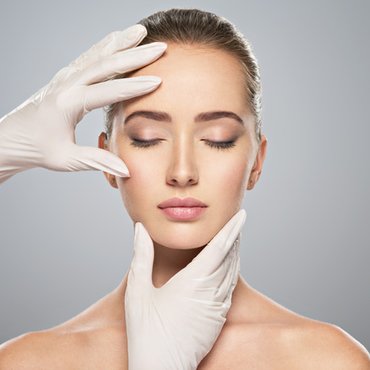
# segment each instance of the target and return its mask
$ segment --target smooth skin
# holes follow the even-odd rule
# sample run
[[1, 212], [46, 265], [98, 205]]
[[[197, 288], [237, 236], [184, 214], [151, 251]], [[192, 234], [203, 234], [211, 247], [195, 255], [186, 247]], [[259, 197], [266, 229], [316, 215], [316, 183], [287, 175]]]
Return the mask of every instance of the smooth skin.
[[[197, 46], [169, 45], [165, 55], [152, 64], [134, 72], [132, 76], [153, 75], [161, 77], [163, 83], [156, 91], [125, 103], [117, 116], [111, 141], [105, 142], [105, 133], [99, 136], [99, 147], [112, 151], [124, 160], [130, 172], [131, 178], [120, 178], [104, 173], [110, 185], [119, 189], [127, 210], [134, 221], [143, 221], [155, 243], [155, 260], [153, 270], [153, 284], [159, 287], [191, 261], [220, 226], [240, 206], [245, 190], [253, 189], [261, 173], [266, 153], [267, 141], [264, 135], [259, 147], [254, 139], [251, 116], [242, 91], [242, 75], [237, 60], [226, 52]], [[225, 325], [213, 348], [198, 366], [201, 370], [250, 369], [332, 369], [363, 370], [370, 369], [369, 355], [362, 345], [339, 327], [299, 315], [281, 306], [252, 287], [239, 275]], [[127, 369], [127, 339], [125, 333], [124, 297], [127, 279], [127, 274], [118, 287], [80, 314], [70, 320], [50, 329], [26, 334], [13, 339], [0, 346], [0, 369], [113, 369]], [[169, 221], [159, 214], [156, 204], [177, 194], [196, 197], [208, 203], [211, 217], [205, 217], [190, 225], [179, 225]], [[233, 111], [243, 118], [244, 127], [227, 118], [195, 123], [194, 118], [198, 113], [215, 109]], [[122, 128], [121, 119], [138, 110], [165, 111], [171, 116], [171, 122], [162, 122], [142, 117]], [[152, 147], [138, 148], [130, 144], [135, 131], [144, 141], [159, 137], [164, 140]], [[224, 151], [208, 146], [204, 140], [229, 141], [231, 136], [237, 136], [236, 145]], [[248, 238], [246, 234], [241, 240], [241, 248], [248, 247]], [[187, 238], [175, 238], [176, 233], [183, 233]], [[188, 235], [192, 229], [197, 236], [193, 239]], [[178, 87], [181, 79], [181, 89], [174, 89], [174, 83]]]
[[[129, 99], [122, 105], [114, 118], [112, 138], [105, 144], [105, 133], [101, 134], [99, 144], [100, 148], [106, 148], [124, 160], [130, 172], [130, 178], [122, 178], [105, 173], [109, 183], [120, 192], [126, 209], [134, 222], [142, 221], [154, 241], [155, 254], [153, 281], [155, 286], [161, 286], [172, 276], [191, 261], [234, 214], [241, 208], [246, 189], [252, 189], [261, 173], [267, 145], [265, 136], [259, 148], [255, 137], [253, 117], [248, 108], [247, 99], [242, 81], [243, 75], [238, 61], [227, 53], [216, 50], [172, 45], [167, 43], [167, 51], [155, 62], [130, 74], [131, 78], [154, 73], [163, 80], [155, 93], [146, 94], [145, 97]], [[161, 202], [173, 197], [194, 197], [209, 206], [201, 217], [194, 222], [176, 222], [169, 220], [157, 206]], [[232, 112], [243, 120], [244, 124], [226, 116], [210, 117], [209, 112]], [[234, 140], [233, 146], [226, 149], [215, 148], [209, 145], [218, 142], [228, 142]], [[149, 141], [150, 147], [138, 147], [139, 141]]]

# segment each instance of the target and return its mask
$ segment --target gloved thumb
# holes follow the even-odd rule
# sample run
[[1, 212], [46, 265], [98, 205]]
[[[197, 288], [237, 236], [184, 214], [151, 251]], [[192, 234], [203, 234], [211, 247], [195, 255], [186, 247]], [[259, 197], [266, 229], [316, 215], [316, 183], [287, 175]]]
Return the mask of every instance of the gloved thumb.
[[136, 221], [135, 225], [134, 246], [134, 254], [130, 269], [133, 274], [134, 278], [137, 283], [143, 287], [147, 286], [151, 287], [153, 286], [152, 279], [152, 274], [154, 258], [154, 248], [152, 240], [149, 234], [142, 223]]
[[116, 176], [125, 177], [129, 177], [129, 172], [127, 167], [123, 161], [117, 156], [111, 152], [107, 150], [99, 148], [85, 146], [73, 145], [73, 153], [71, 153], [70, 162], [68, 166], [70, 168], [73, 170], [97, 170], [104, 171]]

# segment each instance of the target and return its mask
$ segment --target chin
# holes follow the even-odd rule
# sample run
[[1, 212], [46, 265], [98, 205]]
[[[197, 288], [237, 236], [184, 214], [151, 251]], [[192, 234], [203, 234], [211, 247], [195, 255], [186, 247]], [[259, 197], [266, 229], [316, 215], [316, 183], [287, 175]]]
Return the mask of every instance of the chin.
[[179, 222], [171, 221], [163, 217], [161, 218], [153, 217], [139, 218], [148, 232], [153, 242], [157, 245], [163, 246], [171, 249], [182, 250], [186, 250], [202, 248], [208, 244], [220, 230], [227, 221], [221, 218], [212, 217], [211, 215], [201, 217], [197, 220], [192, 222]]
[[155, 238], [152, 237], [153, 242], [158, 245], [163, 246], [170, 249], [183, 250], [197, 249], [206, 246], [211, 239], [211, 237], [208, 238], [200, 237], [195, 238], [188, 235], [186, 238], [180, 236], [169, 238], [168, 236], [163, 238], [164, 237]]

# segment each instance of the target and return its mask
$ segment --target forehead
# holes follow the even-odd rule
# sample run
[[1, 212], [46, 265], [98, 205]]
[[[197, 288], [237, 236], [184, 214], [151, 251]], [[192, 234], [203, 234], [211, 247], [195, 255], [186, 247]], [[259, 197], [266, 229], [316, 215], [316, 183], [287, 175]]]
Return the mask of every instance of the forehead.
[[242, 114], [248, 111], [247, 96], [244, 83], [245, 79], [241, 64], [235, 56], [225, 51], [200, 45], [184, 45], [168, 43], [167, 50], [160, 58], [151, 64], [130, 73], [128, 77], [148, 75], [160, 76], [162, 80], [161, 85], [151, 93], [126, 101], [123, 106], [127, 114], [132, 110], [146, 108], [160, 109], [180, 113], [213, 110], [232, 110]]

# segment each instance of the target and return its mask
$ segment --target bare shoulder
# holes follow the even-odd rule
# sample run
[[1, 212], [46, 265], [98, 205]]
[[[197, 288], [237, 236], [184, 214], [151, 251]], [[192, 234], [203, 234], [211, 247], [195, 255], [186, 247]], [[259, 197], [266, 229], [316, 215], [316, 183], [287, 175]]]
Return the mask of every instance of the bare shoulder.
[[370, 370], [370, 357], [365, 347], [341, 328], [331, 324], [308, 319], [294, 322], [275, 322], [271, 323], [239, 325], [230, 330], [230, 335], [226, 338], [227, 344], [223, 343], [222, 354], [220, 351], [217, 361], [225, 360], [225, 349], [229, 348], [227, 362], [232, 363], [234, 369], [266, 369], [329, 370]]
[[68, 368], [69, 354], [77, 353], [78, 349], [83, 347], [84, 336], [74, 335], [70, 335], [67, 337], [56, 332], [48, 331], [40, 331], [38, 332], [30, 332], [23, 334], [0, 345], [0, 370], [10, 370], [15, 369], [19, 370], [48, 369], [52, 368], [57, 369]]
[[27, 333], [3, 343], [0, 347], [0, 370], [31, 370], [35, 369], [42, 370], [60, 370], [88, 368], [90, 370], [106, 368], [113, 369], [123, 369], [126, 363], [125, 352], [125, 339], [122, 334], [122, 328], [116, 327], [105, 327], [103, 328], [85, 328], [82, 330], [47, 330]]
[[237, 361], [239, 365], [232, 368], [297, 369], [301, 370], [312, 369], [319, 370], [323, 369], [328, 370], [370, 370], [370, 355], [364, 346], [339, 326], [305, 317], [286, 308], [267, 297], [253, 288], [249, 287], [244, 296], [241, 307], [245, 313], [244, 316], [238, 312], [239, 317], [245, 317], [240, 325], [234, 325], [230, 332], [233, 337], [233, 344], [232, 359]]
[[370, 357], [368, 352], [364, 346], [343, 329], [338, 326], [328, 323], [312, 320], [307, 320], [304, 324], [288, 329], [283, 336], [284, 343], [293, 350], [293, 355], [291, 358], [294, 362], [300, 364], [299, 368], [306, 369], [314, 368], [318, 370], [323, 369], [329, 369], [366, 370], [370, 370]]
[[125, 368], [126, 360], [126, 338], [123, 328], [122, 315], [119, 295], [110, 293], [73, 318], [50, 329], [26, 333], [0, 344], [0, 370], [32, 370], [87, 369], [92, 370], [105, 368], [121, 370]]

